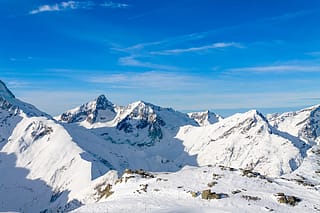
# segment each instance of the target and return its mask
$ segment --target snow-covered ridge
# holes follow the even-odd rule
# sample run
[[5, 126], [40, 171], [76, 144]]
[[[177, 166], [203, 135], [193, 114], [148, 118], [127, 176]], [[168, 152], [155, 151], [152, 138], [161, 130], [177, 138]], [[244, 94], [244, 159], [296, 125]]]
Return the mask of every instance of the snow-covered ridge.
[[[174, 110], [170, 108], [165, 108], [142, 101], [138, 101], [125, 106], [117, 106], [106, 100], [105, 96], [99, 96], [98, 98], [81, 106], [66, 112], [61, 115], [57, 119], [63, 122], [77, 124], [86, 128], [105, 139], [105, 140], [120, 144], [126, 143], [131, 145], [142, 146], [152, 146], [156, 143], [164, 139], [173, 138], [180, 127], [186, 125], [198, 125], [194, 120], [188, 117], [188, 115]], [[102, 108], [97, 108], [100, 97], [103, 97], [104, 103]]]
[[[183, 143], [188, 153], [197, 155], [197, 162], [201, 165], [206, 165], [210, 164], [230, 166], [240, 168], [252, 169], [261, 173], [276, 176], [291, 172], [298, 168], [306, 154], [306, 150], [310, 147], [299, 139], [283, 134], [271, 126], [262, 114], [255, 110], [250, 111], [242, 114], [236, 114], [225, 119], [215, 124], [202, 127], [195, 127], [189, 126], [181, 128], [177, 136]], [[286, 149], [286, 153], [282, 152]]]
[[[0, 188], [0, 211], [45, 212], [63, 212], [87, 204], [103, 201], [107, 201], [102, 207], [112, 211], [118, 212], [116, 205], [124, 202], [132, 207], [132, 202], [125, 202], [132, 199], [142, 205], [144, 199], [162, 207], [166, 203], [169, 194], [178, 195], [179, 199], [170, 196], [170, 211], [179, 210], [179, 206], [184, 205], [186, 212], [197, 211], [196, 206], [201, 206], [200, 210], [207, 211], [217, 210], [228, 211], [229, 207], [247, 210], [248, 206], [245, 200], [251, 196], [256, 196], [262, 199], [254, 204], [254, 211], [265, 210], [265, 206], [277, 211], [288, 210], [276, 202], [275, 193], [281, 192], [301, 198], [302, 206], [294, 207], [297, 212], [318, 208], [309, 204], [319, 197], [320, 172], [319, 123], [320, 118], [319, 105], [295, 112], [279, 115], [265, 116], [255, 110], [221, 119], [216, 115], [217, 121], [209, 125], [211, 112], [197, 113], [191, 118], [187, 114], [141, 101], [135, 102], [126, 106], [118, 106], [112, 103], [103, 95], [94, 100], [66, 112], [55, 120], [34, 107], [15, 98], [1, 81], [0, 86], [0, 175]], [[212, 200], [207, 206], [200, 197], [200, 191], [207, 189], [206, 184], [210, 184], [211, 191], [229, 194], [230, 200], [224, 200], [219, 208]], [[233, 196], [231, 190], [244, 185], [250, 194], [241, 189], [243, 197]], [[263, 180], [239, 177], [241, 167], [250, 174]], [[117, 175], [123, 173], [127, 168], [139, 171], [121, 178]], [[222, 179], [209, 181], [213, 176], [212, 172], [220, 174]], [[138, 176], [145, 173], [138, 169], [156, 173], [149, 175], [146, 171], [147, 180]], [[111, 195], [105, 200], [101, 193]], [[235, 173], [227, 172], [229, 166]], [[100, 206], [94, 207], [89, 209], [100, 209]], [[157, 194], [158, 190], [166, 192]], [[295, 191], [287, 187], [295, 187]], [[145, 205], [137, 210], [145, 209]], [[187, 205], [193, 202], [197, 205]], [[218, 185], [210, 182], [217, 181]], [[267, 181], [274, 180], [274, 184]]]
[[43, 116], [50, 117], [50, 116], [43, 112], [42, 112], [32, 105], [30, 104], [28, 104], [17, 99], [15, 97], [13, 94], [1, 80], [0, 81], [0, 109], [9, 111], [16, 114], [17, 113], [20, 111], [24, 111], [22, 112], [29, 116]]
[[268, 119], [270, 123], [276, 128], [282, 131], [287, 132], [290, 134], [298, 137], [310, 144], [319, 143], [320, 129], [320, 105], [316, 105], [305, 109], [300, 110], [296, 112], [289, 112], [281, 114], [268, 115]]
[[[79, 206], [87, 193], [93, 193], [94, 177], [102, 177], [110, 169], [92, 154], [88, 153], [79, 146], [72, 138], [64, 127], [59, 124], [48, 115], [42, 112], [31, 105], [23, 102], [15, 98], [5, 85], [1, 81], [0, 88], [0, 173], [0, 195], [1, 199], [0, 206], [0, 211], [32, 212], [51, 212], [64, 211]], [[91, 170], [94, 164], [100, 170]]]
[[13, 94], [7, 87], [4, 83], [4, 81], [3, 83], [0, 79], [0, 96], [4, 98], [9, 98], [11, 99], [16, 97], [13, 95]]

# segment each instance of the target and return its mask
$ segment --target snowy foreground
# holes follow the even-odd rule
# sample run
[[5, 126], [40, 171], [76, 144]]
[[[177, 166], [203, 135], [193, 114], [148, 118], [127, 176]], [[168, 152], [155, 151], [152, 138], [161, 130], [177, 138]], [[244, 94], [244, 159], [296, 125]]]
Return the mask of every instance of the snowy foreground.
[[[143, 177], [138, 174], [124, 174], [120, 180], [111, 187], [110, 191], [112, 194], [107, 198], [108, 193], [100, 195], [104, 196], [98, 204], [93, 204], [82, 207], [74, 211], [75, 213], [98, 212], [155, 212], [159, 213], [172, 212], [267, 212], [275, 211], [276, 212], [315, 212], [320, 210], [319, 195], [319, 186], [316, 187], [310, 186], [306, 183], [297, 183], [301, 178], [297, 176], [296, 180], [285, 178], [268, 178], [264, 176], [244, 170], [233, 169], [226, 167], [207, 167], [198, 168], [194, 167], [185, 167], [181, 171], [174, 173], [153, 173], [154, 177]], [[302, 201], [293, 204], [278, 203], [281, 199], [280, 193], [284, 193], [285, 196], [294, 196]], [[217, 194], [216, 199], [202, 199], [203, 191], [209, 189]]]
[[266, 211], [285, 212], [320, 212], [320, 105], [310, 107], [299, 111], [265, 116], [255, 110], [225, 118], [208, 111], [185, 114], [170, 108], [165, 108], [141, 101], [135, 102], [126, 106], [116, 106], [103, 95], [94, 100], [63, 113], [54, 118], [31, 105], [18, 100], [0, 80], [0, 212], [46, 213], [65, 212], [174, 212], [262, 212]]

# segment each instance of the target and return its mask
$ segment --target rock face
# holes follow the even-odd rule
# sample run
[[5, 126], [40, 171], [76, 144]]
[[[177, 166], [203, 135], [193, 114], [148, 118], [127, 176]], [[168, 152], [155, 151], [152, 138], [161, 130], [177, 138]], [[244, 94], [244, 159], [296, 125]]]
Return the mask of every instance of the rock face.
[[136, 144], [139, 146], [151, 146], [160, 141], [163, 137], [164, 133], [162, 129], [166, 127], [166, 123], [160, 115], [162, 111], [165, 111], [175, 113], [172, 109], [164, 109], [160, 107], [147, 103], [140, 101], [135, 103], [131, 104], [120, 111], [118, 118], [119, 121], [116, 126], [117, 129], [126, 133], [136, 134], [137, 136], [141, 132], [145, 132], [150, 139], [149, 141], [142, 144], [140, 143]]
[[223, 118], [223, 117], [207, 110], [208, 111], [200, 112], [196, 112], [188, 113], [188, 115], [190, 118], [195, 120], [200, 126], [204, 126], [216, 123], [222, 120]]

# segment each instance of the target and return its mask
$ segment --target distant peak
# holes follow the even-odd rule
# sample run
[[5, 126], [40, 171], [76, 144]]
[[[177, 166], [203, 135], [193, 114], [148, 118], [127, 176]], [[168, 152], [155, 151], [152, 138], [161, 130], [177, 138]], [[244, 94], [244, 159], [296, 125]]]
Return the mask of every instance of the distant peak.
[[138, 104], [149, 104], [147, 103], [146, 102], [142, 100], [139, 100], [135, 102]]
[[142, 100], [140, 100], [135, 102], [132, 104], [139, 106], [139, 105], [148, 106], [155, 106], [153, 104], [146, 102]]
[[15, 97], [12, 92], [8, 89], [4, 82], [0, 80], [0, 96], [4, 97], [5, 98], [15, 98]]
[[101, 94], [103, 95], [98, 96], [95, 101], [96, 103], [96, 109], [99, 109], [104, 110], [108, 108], [113, 107], [114, 104], [107, 99], [105, 95]]
[[107, 99], [105, 95], [103, 94], [99, 95], [96, 99], [96, 101], [106, 101]]
[[256, 109], [252, 109], [254, 110], [251, 110], [245, 113], [244, 114], [251, 117], [259, 117], [263, 119], [261, 120], [267, 121], [267, 120], [263, 114], [257, 110]]

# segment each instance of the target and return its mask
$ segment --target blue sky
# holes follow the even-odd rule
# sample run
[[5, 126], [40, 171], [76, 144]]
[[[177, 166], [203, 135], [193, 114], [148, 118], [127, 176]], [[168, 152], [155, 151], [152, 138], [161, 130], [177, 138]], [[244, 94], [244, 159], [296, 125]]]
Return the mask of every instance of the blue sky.
[[219, 1], [211, 0], [170, 0], [152, 1], [148, 0], [80, 1], [56, 1], [34, 0], [24, 1], [0, 0], [0, 77], [19, 98], [35, 105], [45, 111], [55, 115], [92, 99], [101, 94], [106, 94], [111, 101], [117, 104], [126, 104], [140, 99], [159, 105], [185, 111], [210, 109], [226, 115], [233, 112], [254, 108], [267, 112], [291, 110], [320, 103], [320, 26], [320, 0], [263, 0], [259, 1], [249, 0], [238, 1], [234, 0]]

